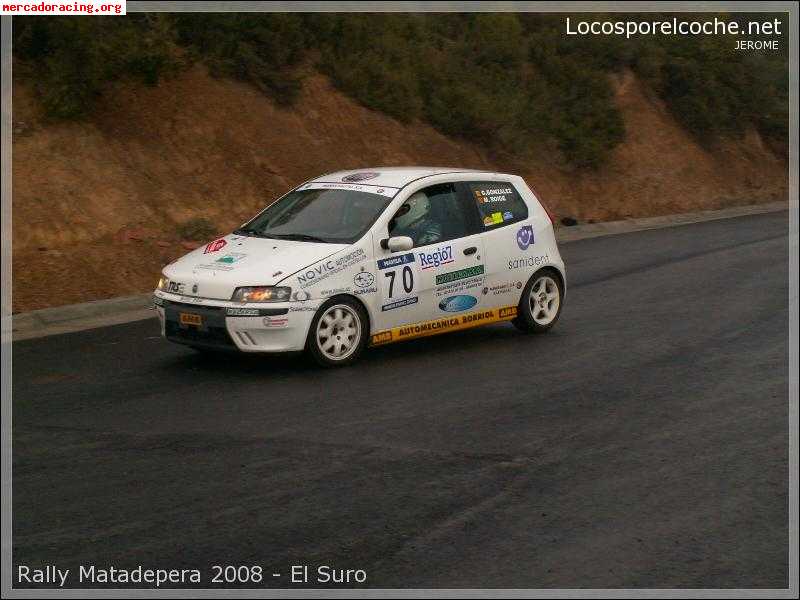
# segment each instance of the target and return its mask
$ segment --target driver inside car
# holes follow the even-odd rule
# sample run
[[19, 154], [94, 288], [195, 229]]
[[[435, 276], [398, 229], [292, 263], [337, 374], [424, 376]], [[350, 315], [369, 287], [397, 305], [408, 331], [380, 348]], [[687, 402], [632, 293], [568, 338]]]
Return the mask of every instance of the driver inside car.
[[409, 236], [414, 242], [414, 246], [422, 246], [435, 243], [443, 238], [441, 224], [431, 218], [431, 202], [425, 193], [421, 191], [414, 194], [402, 205], [389, 224], [389, 235], [394, 236]]

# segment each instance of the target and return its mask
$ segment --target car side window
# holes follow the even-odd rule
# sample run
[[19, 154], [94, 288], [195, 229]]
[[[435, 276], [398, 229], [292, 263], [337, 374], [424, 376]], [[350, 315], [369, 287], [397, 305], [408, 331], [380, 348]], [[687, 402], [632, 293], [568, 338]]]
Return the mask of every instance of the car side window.
[[511, 183], [499, 181], [489, 182], [468, 182], [467, 187], [478, 209], [481, 222], [485, 231], [505, 226], [528, 218], [528, 208], [524, 201]]
[[389, 236], [407, 236], [413, 239], [415, 247], [433, 244], [470, 235], [471, 231], [469, 217], [465, 212], [454, 184], [448, 183], [430, 186], [414, 193], [406, 200], [388, 224]]

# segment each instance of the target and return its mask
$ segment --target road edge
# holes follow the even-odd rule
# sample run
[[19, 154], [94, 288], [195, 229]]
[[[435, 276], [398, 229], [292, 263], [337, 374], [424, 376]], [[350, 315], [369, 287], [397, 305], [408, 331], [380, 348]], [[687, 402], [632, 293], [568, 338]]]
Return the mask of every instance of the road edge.
[[[151, 293], [146, 293], [19, 313], [12, 316], [12, 340], [17, 341], [74, 332], [154, 318]], [[707, 211], [580, 225], [569, 227], [559, 226], [556, 231], [556, 237], [559, 244], [597, 237], [679, 226], [708, 221], [784, 211], [790, 209], [787, 201], [734, 207], [720, 210]], [[4, 339], [8, 332], [3, 331]]]

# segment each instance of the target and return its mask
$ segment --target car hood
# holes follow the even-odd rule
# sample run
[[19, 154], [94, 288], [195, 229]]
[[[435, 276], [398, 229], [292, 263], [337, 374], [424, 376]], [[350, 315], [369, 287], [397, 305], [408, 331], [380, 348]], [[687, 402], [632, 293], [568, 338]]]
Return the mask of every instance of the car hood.
[[230, 299], [237, 286], [274, 285], [299, 270], [339, 251], [349, 246], [342, 244], [318, 243], [239, 236], [232, 234], [214, 241], [193, 251], [170, 264], [163, 271], [165, 276], [179, 287], [168, 290], [185, 295], [224, 300]]

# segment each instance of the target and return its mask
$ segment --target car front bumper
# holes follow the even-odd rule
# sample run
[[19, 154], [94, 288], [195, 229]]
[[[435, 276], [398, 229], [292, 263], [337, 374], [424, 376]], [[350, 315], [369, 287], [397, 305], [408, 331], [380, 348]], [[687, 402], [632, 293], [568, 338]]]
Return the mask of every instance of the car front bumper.
[[[162, 335], [173, 342], [202, 348], [248, 352], [289, 352], [303, 350], [311, 322], [318, 306], [314, 301], [260, 304], [244, 304], [179, 296], [158, 291], [154, 295], [154, 304], [160, 320]], [[188, 324], [180, 318], [182, 314], [194, 316], [189, 318], [198, 321], [198, 324]]]

